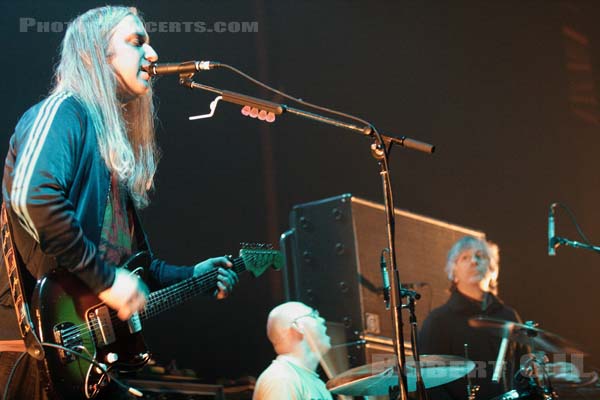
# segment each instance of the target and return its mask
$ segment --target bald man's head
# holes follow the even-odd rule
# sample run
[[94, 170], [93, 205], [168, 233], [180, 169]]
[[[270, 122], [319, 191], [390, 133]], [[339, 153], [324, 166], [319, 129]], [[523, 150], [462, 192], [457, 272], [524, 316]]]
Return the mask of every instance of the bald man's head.
[[286, 302], [274, 308], [269, 314], [267, 324], [267, 335], [272, 344], [277, 354], [284, 354], [290, 351], [298, 343], [302, 340], [303, 334], [301, 324], [296, 320], [300, 317], [308, 315], [312, 312], [311, 308], [300, 302]]

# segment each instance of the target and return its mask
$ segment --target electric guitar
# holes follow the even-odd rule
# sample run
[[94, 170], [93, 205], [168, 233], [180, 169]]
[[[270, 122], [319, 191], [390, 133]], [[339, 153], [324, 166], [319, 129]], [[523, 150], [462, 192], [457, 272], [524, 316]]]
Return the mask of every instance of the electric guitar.
[[[109, 382], [108, 372], [117, 371], [124, 372], [137, 370], [146, 364], [151, 357], [141, 333], [141, 321], [174, 307], [199, 294], [205, 293], [212, 294], [217, 288], [217, 270], [212, 270], [203, 275], [189, 278], [173, 285], [151, 293], [143, 310], [125, 322], [117, 318], [116, 312], [104, 304], [72, 274], [65, 271], [55, 270], [41, 279], [36, 286], [31, 303], [37, 332], [44, 345], [46, 357], [42, 362], [51, 389], [66, 399], [94, 398]], [[268, 248], [254, 248], [240, 249], [240, 256], [232, 261], [234, 271], [239, 274], [247, 270], [257, 277], [270, 267], [280, 269], [283, 262], [281, 252]], [[150, 265], [150, 256], [145, 252], [140, 252], [130, 258], [122, 267], [135, 272]], [[79, 353], [96, 362], [89, 362]]]

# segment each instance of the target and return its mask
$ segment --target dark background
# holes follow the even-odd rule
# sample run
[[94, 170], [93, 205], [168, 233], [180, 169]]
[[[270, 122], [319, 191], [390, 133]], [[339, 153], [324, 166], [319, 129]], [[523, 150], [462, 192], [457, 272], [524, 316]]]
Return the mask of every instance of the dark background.
[[[394, 148], [391, 164], [396, 207], [483, 231], [502, 248], [501, 296], [526, 319], [536, 320], [544, 328], [575, 341], [592, 354], [585, 367], [600, 364], [600, 343], [597, 339], [600, 267], [598, 256], [590, 251], [560, 248], [556, 257], [547, 257], [546, 223], [549, 204], [559, 200], [571, 208], [592, 241], [600, 242], [598, 171], [599, 122], [597, 69], [600, 46], [599, 1], [455, 1], [451, 2], [373, 1], [224, 1], [172, 1], [164, 2], [121, 2], [139, 6], [148, 21], [259, 21], [258, 33], [197, 33], [157, 32], [149, 34], [162, 62], [201, 59], [220, 60], [306, 100], [365, 117], [385, 132], [408, 135], [437, 145], [437, 153], [430, 155]], [[173, 75], [156, 82], [159, 121], [158, 138], [163, 154], [152, 204], [142, 215], [156, 253], [170, 261], [187, 264], [212, 256], [237, 252], [239, 241], [276, 242], [286, 227], [292, 205], [349, 192], [375, 202], [382, 202], [378, 167], [369, 154], [370, 141], [355, 134], [286, 115], [269, 125], [240, 115], [238, 106], [221, 104], [212, 120], [188, 121], [187, 116], [206, 112], [212, 95], [181, 89]], [[180, 366], [196, 369], [206, 380], [260, 373], [274, 356], [263, 330], [268, 310], [283, 300], [280, 273], [270, 272], [255, 281], [246, 275], [229, 300], [199, 299], [145, 324], [147, 341], [161, 364], [176, 358]], [[0, 2], [0, 30], [3, 78], [0, 82], [2, 109], [0, 151], [5, 154], [8, 140], [21, 113], [47, 94], [62, 33], [19, 32], [19, 18], [31, 17], [41, 21], [67, 21], [87, 9], [107, 3], [96, 1], [6, 2]], [[198, 75], [199, 82], [277, 100], [223, 69]], [[557, 211], [557, 234], [579, 240], [566, 212]]]

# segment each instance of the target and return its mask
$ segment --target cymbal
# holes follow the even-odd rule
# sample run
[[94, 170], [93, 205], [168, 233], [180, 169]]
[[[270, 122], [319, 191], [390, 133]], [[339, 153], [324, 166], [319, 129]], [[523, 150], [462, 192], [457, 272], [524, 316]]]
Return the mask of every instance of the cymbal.
[[490, 400], [535, 400], [560, 399], [566, 398], [571, 399], [596, 399], [600, 398], [600, 389], [593, 384], [598, 381], [598, 375], [594, 370], [590, 373], [586, 373], [582, 380], [580, 377], [577, 382], [567, 381], [561, 381], [560, 378], [552, 377], [552, 387], [556, 395], [552, 395], [544, 391], [544, 389], [536, 386], [530, 386], [520, 391], [516, 390], [512, 390]]
[[577, 353], [588, 354], [583, 351], [574, 343], [556, 334], [543, 330], [532, 324], [524, 323], [526, 324], [492, 318], [482, 317], [469, 318], [469, 326], [479, 328], [488, 328], [496, 335], [502, 337], [506, 336], [509, 340], [531, 346], [533, 350], [539, 350], [551, 353]]
[[[398, 375], [395, 368], [396, 362], [395, 356], [385, 360], [353, 368], [329, 380], [326, 386], [333, 394], [356, 396], [367, 396], [388, 395], [389, 387], [398, 386]], [[441, 355], [421, 355], [421, 370], [425, 387], [429, 388], [444, 384], [460, 378], [470, 372], [476, 366], [473, 362], [457, 356]], [[406, 361], [408, 392], [416, 391], [416, 377], [414, 361]]]

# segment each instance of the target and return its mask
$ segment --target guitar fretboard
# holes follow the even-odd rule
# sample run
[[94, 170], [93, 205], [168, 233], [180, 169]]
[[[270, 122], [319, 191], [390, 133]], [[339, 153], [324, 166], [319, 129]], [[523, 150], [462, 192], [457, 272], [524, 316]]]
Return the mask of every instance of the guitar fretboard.
[[[200, 294], [214, 292], [217, 288], [217, 269], [214, 269], [203, 275], [189, 278], [166, 288], [153, 292], [149, 295], [147, 303], [145, 307], [139, 314], [142, 319], [147, 319], [172, 308]], [[246, 270], [246, 266], [241, 256], [232, 261], [233, 265], [232, 269], [238, 274]]]

